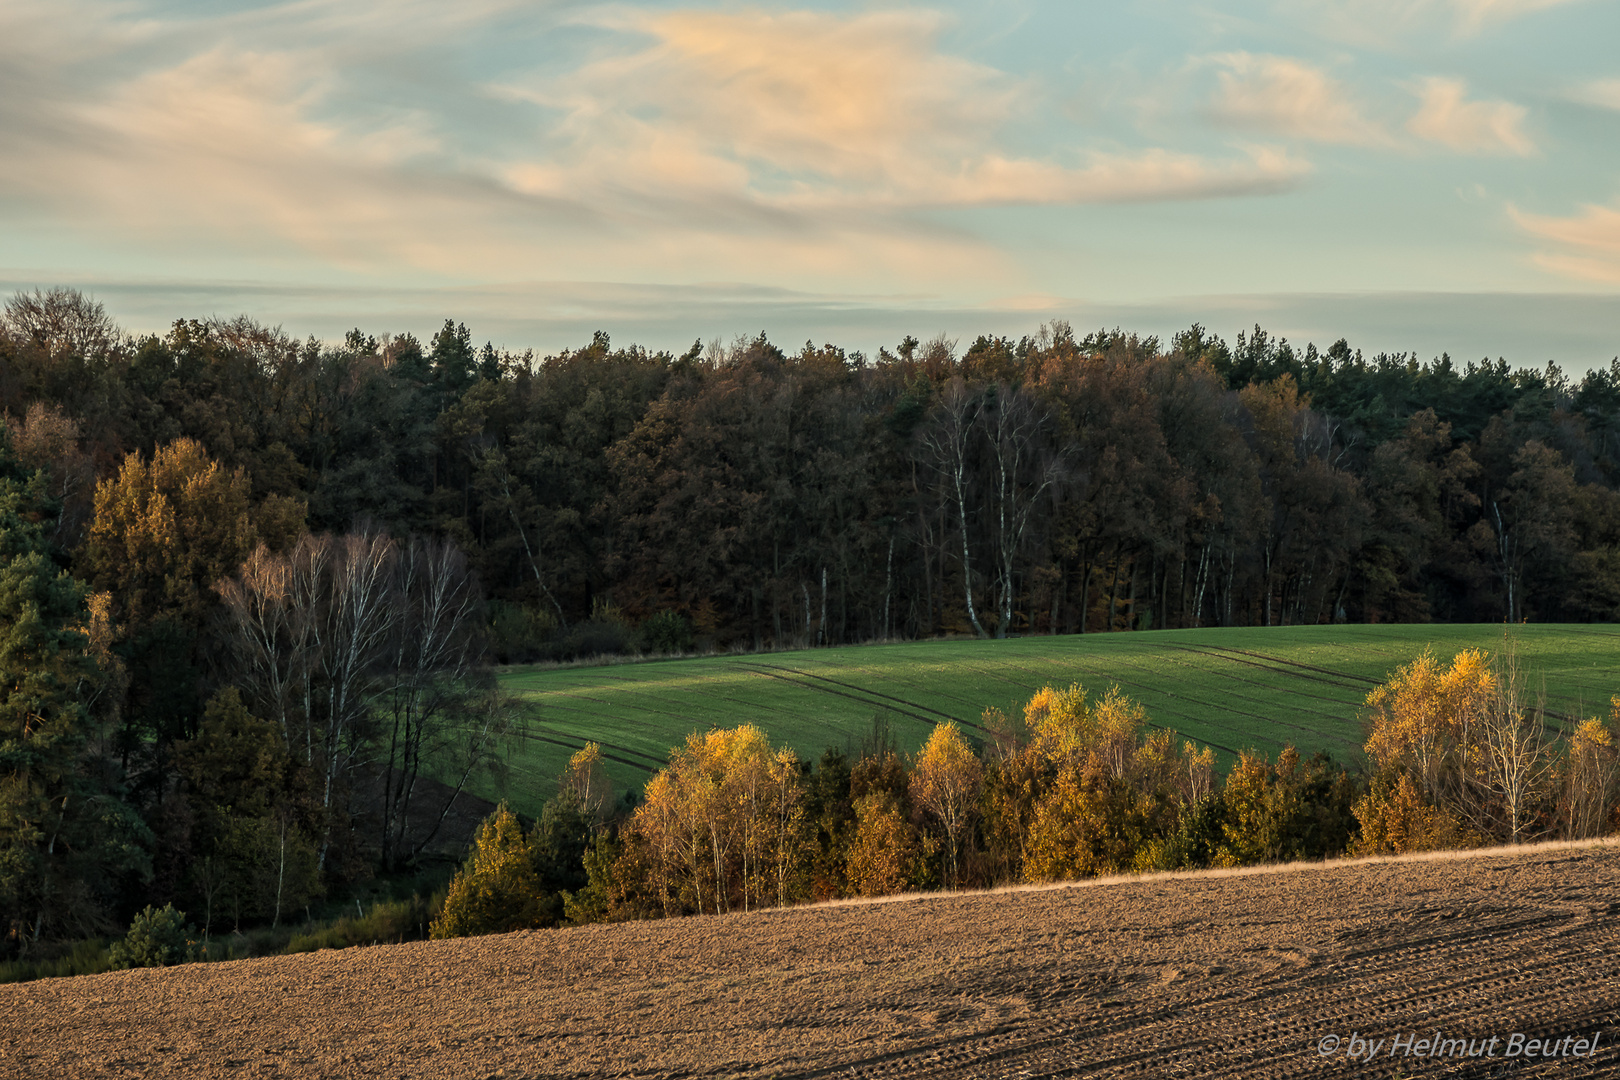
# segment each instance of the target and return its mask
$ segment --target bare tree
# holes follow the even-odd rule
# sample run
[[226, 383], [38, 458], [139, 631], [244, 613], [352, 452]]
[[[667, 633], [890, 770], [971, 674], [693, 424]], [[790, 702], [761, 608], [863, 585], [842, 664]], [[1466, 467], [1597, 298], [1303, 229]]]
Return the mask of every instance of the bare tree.
[[1564, 804], [1565, 834], [1568, 839], [1581, 839], [1603, 835], [1607, 829], [1609, 811], [1613, 803], [1620, 768], [1610, 730], [1595, 717], [1580, 723], [1570, 737], [1566, 759]]
[[[513, 711], [483, 664], [480, 593], [460, 550], [448, 542], [414, 538], [402, 548], [383, 534], [305, 537], [288, 556], [273, 556], [261, 547], [243, 566], [239, 576], [221, 586], [240, 678], [256, 711], [276, 723], [294, 759], [319, 776], [322, 808], [328, 819], [356, 771], [376, 767], [382, 775], [382, 858], [390, 868], [415, 857], [434, 837], [456, 797], [477, 769], [490, 764]], [[421, 836], [413, 827], [412, 806], [423, 771], [442, 774], [449, 792]], [[331, 838], [330, 825], [319, 849], [323, 867]]]
[[[398, 562], [393, 589], [397, 610], [396, 631], [382, 676], [381, 709], [384, 731], [379, 743], [383, 797], [381, 846], [384, 866], [391, 869], [414, 858], [432, 841], [473, 772], [491, 760], [491, 752], [505, 728], [509, 711], [483, 661], [481, 594], [461, 550], [448, 541], [412, 537]], [[423, 768], [437, 773], [447, 786], [433, 823], [419, 834], [413, 825], [412, 804]]]
[[1500, 819], [1498, 829], [1511, 844], [1538, 838], [1544, 830], [1537, 829], [1534, 811], [1552, 779], [1555, 763], [1546, 731], [1543, 707], [1526, 705], [1523, 680], [1518, 664], [1517, 654], [1510, 639], [1499, 662], [1494, 690], [1479, 720], [1480, 768], [1473, 774], [1485, 797], [1485, 805], [1493, 806]]
[[[388, 645], [401, 614], [391, 588], [397, 554], [394, 542], [384, 535], [352, 535], [317, 538], [333, 547], [324, 605], [317, 607], [320, 616], [315, 623], [315, 640], [322, 662], [324, 699], [322, 809], [331, 812], [337, 783], [360, 757], [370, 732], [367, 725], [377, 691], [374, 676], [387, 654]], [[328, 845], [323, 841], [320, 857], [324, 868]]]
[[948, 382], [927, 424], [919, 434], [919, 443], [926, 460], [939, 474], [955, 506], [960, 533], [964, 596], [968, 617], [975, 632], [981, 639], [988, 636], [980, 622], [974, 603], [972, 584], [973, 575], [969, 536], [968, 488], [972, 446], [983, 403], [979, 397], [971, 392], [959, 376]]
[[1018, 590], [1015, 561], [1025, 548], [1034, 511], [1042, 504], [1042, 496], [1064, 479], [1067, 454], [1043, 445], [1050, 426], [1049, 418], [1026, 393], [1004, 385], [997, 386], [985, 423], [994, 469], [992, 496], [996, 529], [998, 613], [997, 638], [1005, 638], [1011, 623]]
[[246, 690], [251, 708], [259, 715], [277, 724], [290, 751], [297, 755], [302, 740], [304, 764], [312, 762], [313, 740], [308, 723], [303, 723], [312, 661], [311, 640], [312, 622], [306, 597], [300, 595], [297, 586], [307, 584], [308, 576], [295, 573], [294, 561], [309, 554], [304, 543], [289, 557], [274, 556], [261, 544], [243, 565], [239, 575], [218, 585], [232, 631], [230, 640], [239, 665], [236, 682]]
[[100, 359], [116, 346], [122, 335], [102, 304], [73, 289], [57, 287], [46, 291], [18, 292], [6, 303], [0, 319], [0, 332], [36, 344], [55, 361], [69, 356]]

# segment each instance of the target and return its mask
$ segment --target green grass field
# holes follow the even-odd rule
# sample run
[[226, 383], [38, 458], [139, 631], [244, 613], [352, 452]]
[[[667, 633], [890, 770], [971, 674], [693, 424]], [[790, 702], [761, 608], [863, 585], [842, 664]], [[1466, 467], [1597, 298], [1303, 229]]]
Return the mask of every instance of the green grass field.
[[[1013, 713], [1042, 685], [1078, 682], [1098, 694], [1114, 683], [1146, 707], [1152, 723], [1216, 748], [1224, 766], [1243, 748], [1274, 755], [1289, 743], [1308, 753], [1321, 749], [1352, 762], [1361, 760], [1361, 704], [1369, 690], [1428, 646], [1444, 661], [1468, 646], [1498, 652], [1504, 639], [1501, 625], [1423, 625], [1213, 629], [1027, 638], [1003, 641], [933, 641], [551, 669], [513, 668], [502, 673], [503, 685], [532, 699], [538, 712], [511, 751], [510, 774], [504, 793], [521, 812], [536, 813], [572, 752], [591, 739], [601, 743], [614, 784], [639, 788], [689, 732], [753, 722], [812, 761], [828, 746], [857, 746], [881, 711], [903, 751], [918, 749], [934, 723], [953, 718], [972, 729], [987, 706]], [[1520, 661], [1534, 695], [1544, 688], [1549, 709], [1565, 715], [1606, 714], [1610, 695], [1620, 691], [1620, 626], [1525, 626], [1516, 629]]]

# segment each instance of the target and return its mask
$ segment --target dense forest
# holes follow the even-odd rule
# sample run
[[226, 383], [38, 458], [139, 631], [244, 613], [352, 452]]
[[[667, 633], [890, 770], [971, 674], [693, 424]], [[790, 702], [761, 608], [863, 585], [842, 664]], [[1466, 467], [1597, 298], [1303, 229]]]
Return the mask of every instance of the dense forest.
[[790, 353], [761, 337], [668, 353], [613, 346], [607, 335], [547, 359], [496, 350], [451, 320], [430, 341], [353, 331], [339, 344], [297, 339], [246, 320], [179, 320], [167, 334], [130, 338], [87, 296], [59, 289], [13, 296], [0, 321], [0, 897], [5, 953], [120, 926], [141, 903], [174, 900], [213, 919], [275, 921], [342, 883], [414, 865], [438, 826], [421, 804], [428, 777], [450, 791], [491, 766], [521, 706], [501, 696], [488, 664], [622, 652], [786, 647], [940, 635], [994, 636], [1337, 621], [1613, 620], [1620, 599], [1620, 361], [1573, 379], [1547, 370], [1293, 346], [1258, 329], [1229, 344], [1195, 326], [1170, 341], [1052, 325], [1025, 339], [905, 340], [873, 357], [810, 344]]

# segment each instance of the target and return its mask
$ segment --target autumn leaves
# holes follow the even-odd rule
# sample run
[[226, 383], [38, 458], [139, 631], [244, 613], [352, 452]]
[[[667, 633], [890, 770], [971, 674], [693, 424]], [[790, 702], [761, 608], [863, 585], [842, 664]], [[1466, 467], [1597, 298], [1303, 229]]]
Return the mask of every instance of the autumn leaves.
[[[1446, 667], [1427, 651], [1368, 697], [1373, 722], [1366, 748], [1378, 772], [1356, 810], [1363, 827], [1357, 850], [1401, 852], [1524, 842], [1555, 837], [1577, 839], [1606, 834], [1611, 826], [1620, 767], [1610, 728], [1596, 717], [1583, 719], [1555, 738], [1554, 718], [1529, 698], [1510, 643], [1495, 660], [1476, 650], [1463, 651]], [[1611, 702], [1611, 719], [1620, 715], [1620, 697]]]
[[[940, 723], [915, 755], [901, 755], [879, 725], [855, 758], [831, 749], [812, 767], [752, 724], [691, 734], [631, 805], [614, 817], [595, 745], [579, 751], [530, 840], [505, 808], [489, 823], [451, 895], [489, 909], [489, 881], [536, 879], [522, 851], [558, 850], [556, 821], [576, 821], [587, 884], [551, 903], [543, 925], [738, 912], [811, 901], [1076, 879], [1106, 874], [1245, 865], [1604, 834], [1612, 828], [1620, 786], [1620, 765], [1608, 725], [1589, 718], [1554, 736], [1543, 712], [1527, 704], [1511, 644], [1496, 660], [1469, 649], [1444, 666], [1427, 651], [1367, 696], [1369, 772], [1353, 774], [1321, 753], [1306, 761], [1290, 747], [1273, 759], [1244, 751], [1222, 778], [1213, 749], [1176, 738], [1116, 687], [1094, 696], [1078, 686], [1041, 688], [1015, 718], [988, 709], [976, 743], [954, 722]], [[527, 910], [524, 887], [514, 885], [510, 910]]]

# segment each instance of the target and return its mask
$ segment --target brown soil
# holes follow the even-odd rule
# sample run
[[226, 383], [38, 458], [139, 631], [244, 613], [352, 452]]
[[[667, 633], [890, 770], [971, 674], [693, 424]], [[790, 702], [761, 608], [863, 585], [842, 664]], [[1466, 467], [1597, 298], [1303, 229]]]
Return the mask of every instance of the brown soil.
[[[1248, 873], [1145, 878], [1120, 883], [795, 909], [391, 946], [0, 986], [0, 1077], [187, 1077], [992, 1076], [1592, 1075], [1620, 1073], [1620, 848], [1544, 847], [1448, 860], [1402, 860]], [[1436, 1028], [1449, 1037], [1498, 1040], [1493, 1057], [1443, 1061], [1389, 1052], [1392, 1037], [1429, 1039]], [[1592, 1058], [1530, 1061], [1504, 1056], [1513, 1032], [1534, 1038], [1603, 1035]], [[1387, 1041], [1372, 1062], [1350, 1064], [1343, 1056], [1353, 1033]], [[1346, 1040], [1328, 1057], [1318, 1050], [1331, 1035]]]

